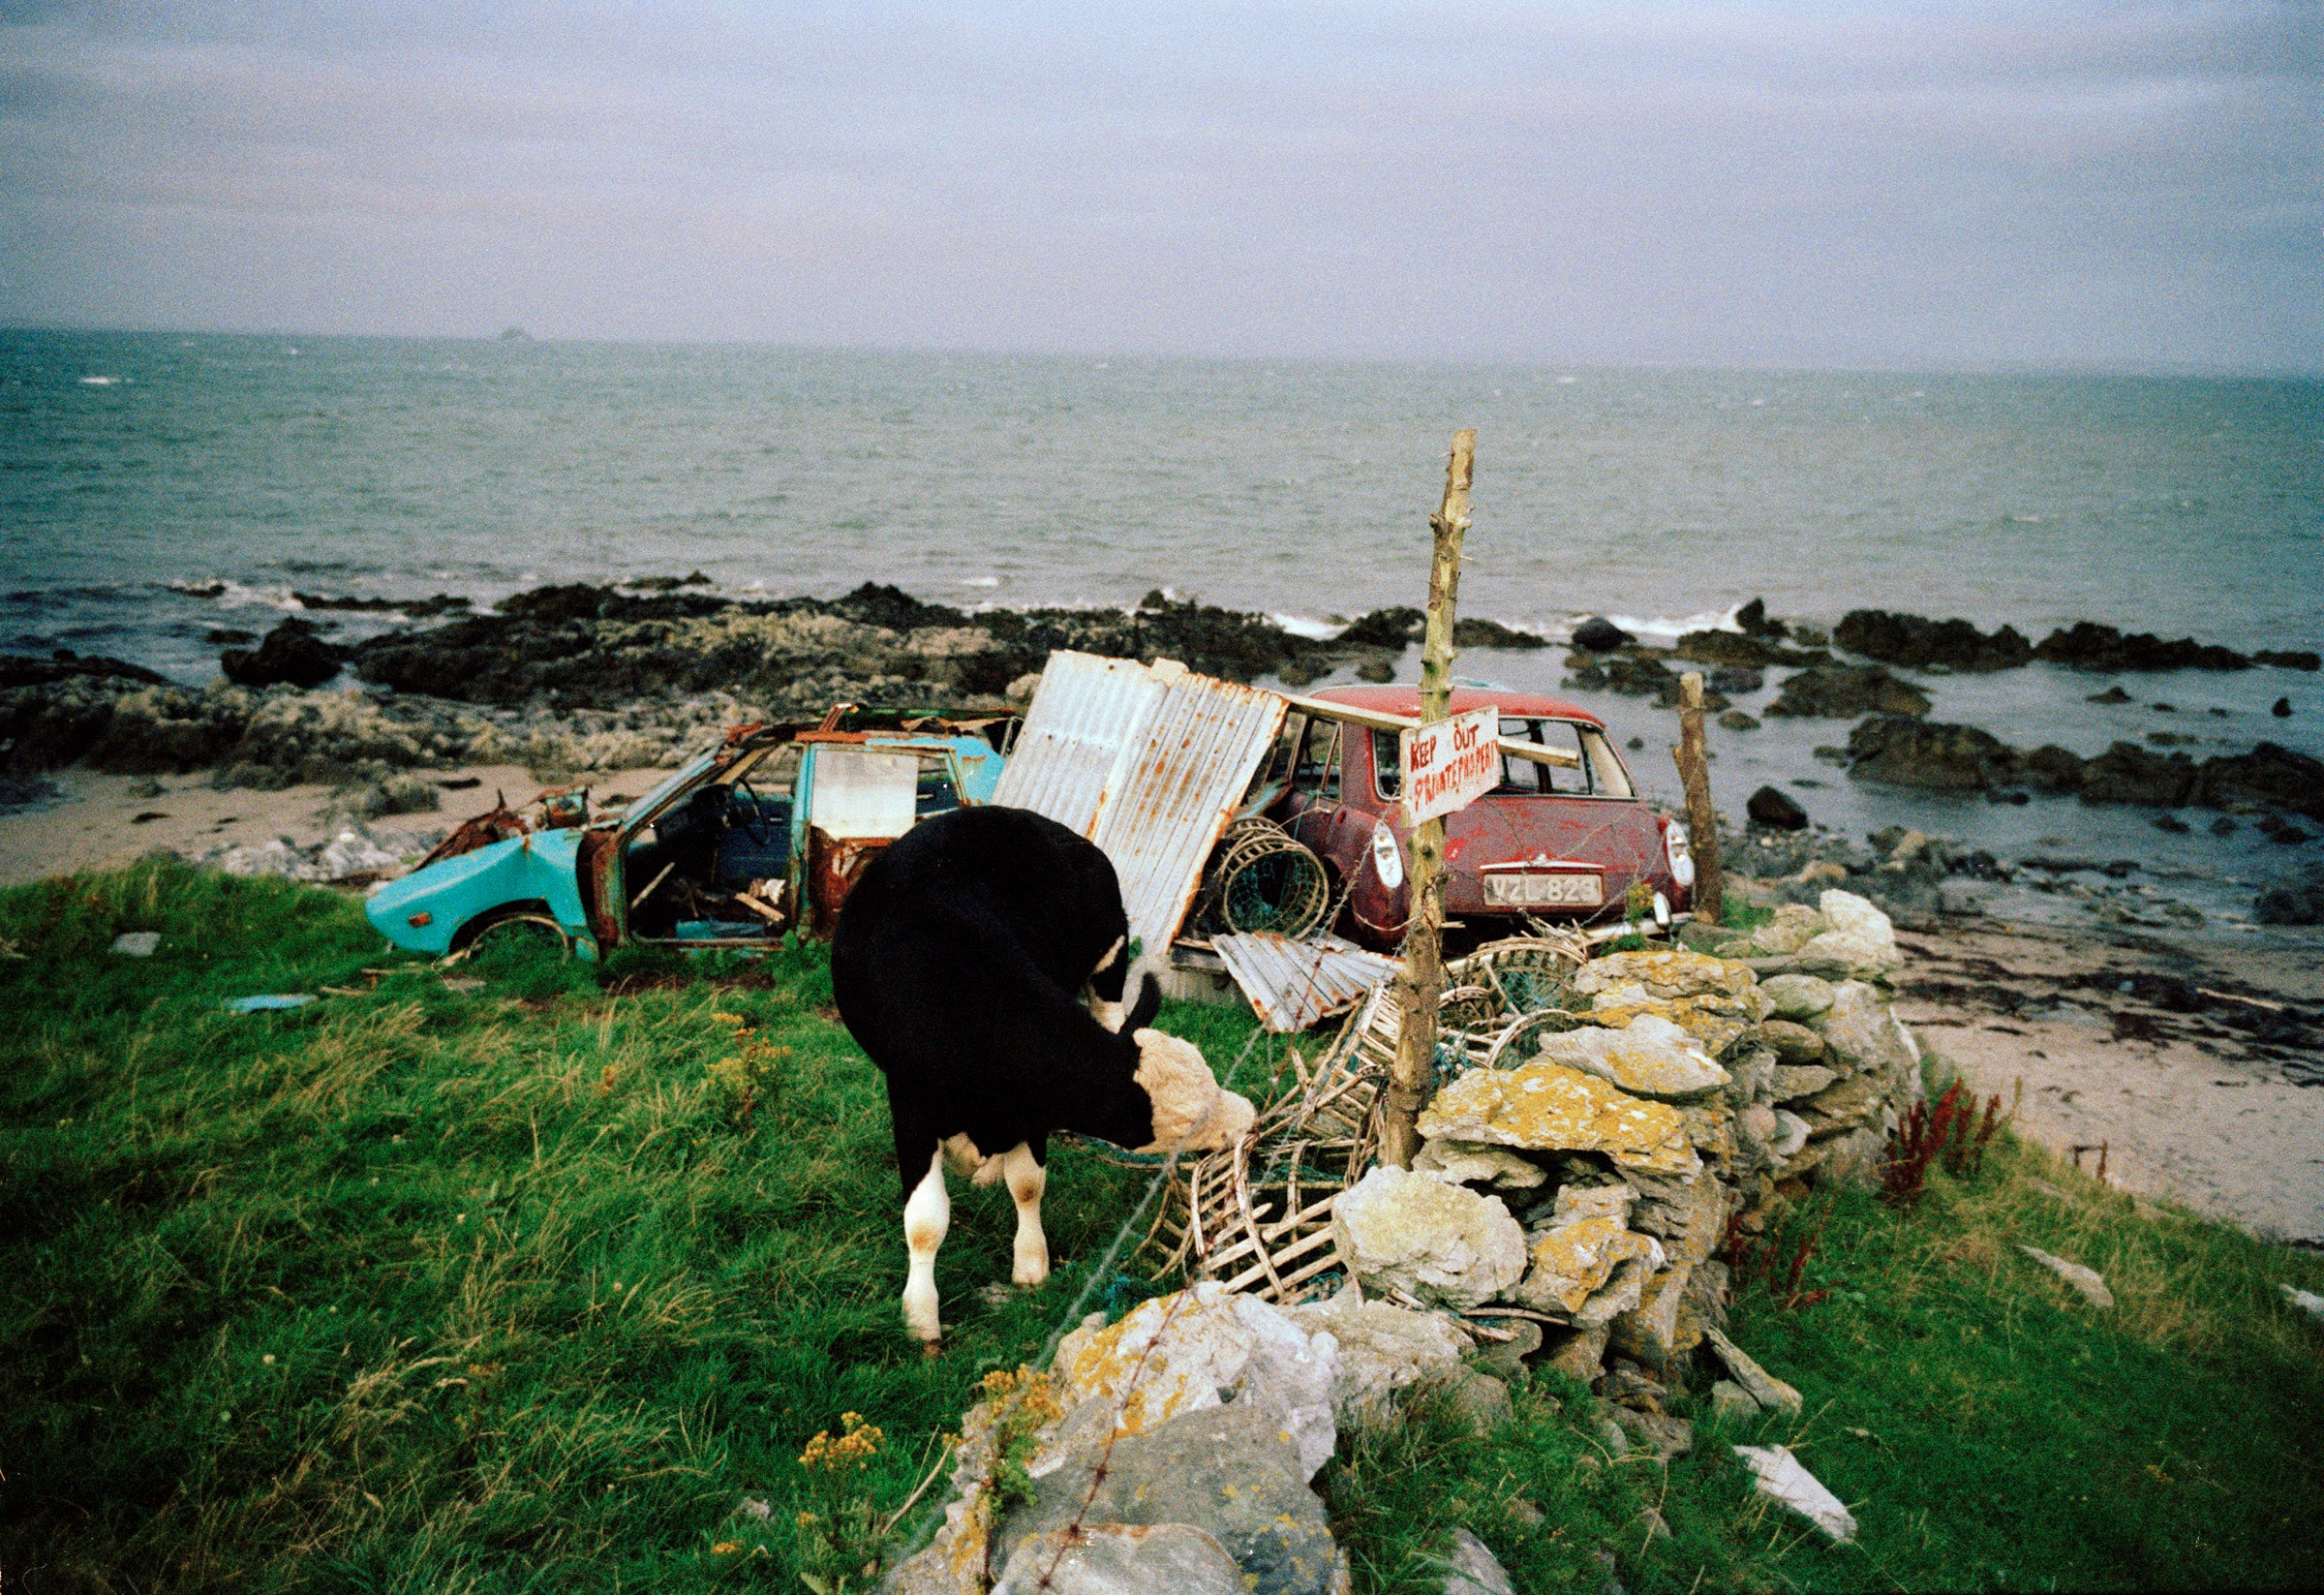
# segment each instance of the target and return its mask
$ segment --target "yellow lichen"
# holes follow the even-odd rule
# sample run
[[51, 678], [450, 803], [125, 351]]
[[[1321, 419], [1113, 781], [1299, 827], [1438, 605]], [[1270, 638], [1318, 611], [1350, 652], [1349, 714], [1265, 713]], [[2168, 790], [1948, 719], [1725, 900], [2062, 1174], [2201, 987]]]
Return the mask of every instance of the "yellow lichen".
[[1485, 1142], [1532, 1150], [1599, 1150], [1648, 1172], [1684, 1176], [1699, 1168], [1678, 1108], [1634, 1097], [1604, 1081], [1558, 1063], [1533, 1062], [1513, 1070], [1474, 1070], [1448, 1084], [1419, 1120], [1422, 1136]]

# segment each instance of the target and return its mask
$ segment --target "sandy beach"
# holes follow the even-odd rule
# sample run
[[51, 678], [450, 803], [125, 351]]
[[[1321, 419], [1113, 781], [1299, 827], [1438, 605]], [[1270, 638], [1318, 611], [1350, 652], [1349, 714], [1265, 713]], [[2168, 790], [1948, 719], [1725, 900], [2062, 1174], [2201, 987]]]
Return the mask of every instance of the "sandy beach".
[[[161, 793], [153, 796], [144, 780], [74, 768], [49, 776], [60, 796], [0, 814], [0, 887], [82, 871], [118, 869], [155, 851], [198, 858], [214, 847], [261, 844], [279, 836], [300, 848], [327, 841], [349, 826], [328, 785], [300, 784], [274, 791], [214, 788], [206, 772], [160, 779]], [[363, 822], [366, 831], [392, 851], [401, 840], [417, 852], [459, 821], [491, 808], [496, 791], [518, 807], [537, 796], [544, 784], [520, 765], [492, 764], [413, 772], [443, 789], [443, 808], [437, 813], [394, 815]], [[619, 771], [592, 778], [592, 802], [641, 796], [668, 773], [658, 767]]]
[[1979, 1093], [2016, 1104], [2018, 1131], [2095, 1173], [2103, 1148], [2107, 1181], [2282, 1241], [2324, 1246], [2324, 1061], [2312, 1045], [2324, 994], [2324, 947], [2293, 939], [2243, 945], [2167, 933], [2018, 927], [1984, 920], [1966, 930], [1898, 936], [1909, 955], [1896, 1012]]

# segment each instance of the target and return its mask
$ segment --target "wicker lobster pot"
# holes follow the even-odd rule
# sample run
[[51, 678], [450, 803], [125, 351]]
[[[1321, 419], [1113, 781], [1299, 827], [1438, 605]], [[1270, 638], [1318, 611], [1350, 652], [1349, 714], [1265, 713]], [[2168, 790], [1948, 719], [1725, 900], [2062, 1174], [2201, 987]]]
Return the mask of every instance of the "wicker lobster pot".
[[[1311, 1070], [1298, 1065], [1298, 1085], [1266, 1110], [1238, 1144], [1177, 1168], [1143, 1250], [1153, 1257], [1156, 1280], [1179, 1271], [1275, 1302], [1297, 1300], [1306, 1284], [1338, 1264], [1330, 1236], [1331, 1202], [1372, 1167], [1377, 1148], [1383, 1091], [1396, 1053], [1400, 1018], [1399, 997], [1391, 982], [1380, 987], [1353, 1013]], [[1438, 1042], [1439, 1072], [1514, 1064], [1531, 1052], [1530, 1037], [1575, 1022], [1548, 1004], [1587, 953], [1579, 938], [1527, 937], [1493, 943], [1448, 966]]]

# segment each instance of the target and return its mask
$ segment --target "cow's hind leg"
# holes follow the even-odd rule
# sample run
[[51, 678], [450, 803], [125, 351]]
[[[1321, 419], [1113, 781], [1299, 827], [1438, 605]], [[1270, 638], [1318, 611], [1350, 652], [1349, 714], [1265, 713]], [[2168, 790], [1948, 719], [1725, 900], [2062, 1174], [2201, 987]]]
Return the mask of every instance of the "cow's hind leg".
[[1045, 1169], [1028, 1145], [1022, 1142], [1003, 1157], [1004, 1176], [1017, 1212], [1018, 1224], [1015, 1238], [1013, 1278], [1017, 1284], [1029, 1287], [1041, 1284], [1050, 1273], [1050, 1254], [1039, 1212], [1046, 1182]]
[[941, 1336], [934, 1262], [949, 1226], [950, 1210], [942, 1151], [940, 1148], [930, 1156], [927, 1174], [913, 1190], [904, 1207], [904, 1229], [910, 1268], [901, 1303], [908, 1334], [933, 1348]]

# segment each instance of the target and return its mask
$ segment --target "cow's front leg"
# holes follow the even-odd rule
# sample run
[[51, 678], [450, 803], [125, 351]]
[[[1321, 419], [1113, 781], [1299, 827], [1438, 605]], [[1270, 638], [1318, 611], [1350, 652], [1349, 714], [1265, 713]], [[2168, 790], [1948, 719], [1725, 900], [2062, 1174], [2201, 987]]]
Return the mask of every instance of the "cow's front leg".
[[942, 1150], [938, 1149], [931, 1157], [927, 1173], [904, 1205], [904, 1231], [910, 1266], [902, 1301], [903, 1318], [909, 1334], [932, 1347], [942, 1337], [933, 1262], [948, 1231], [950, 1212]]
[[1026, 1143], [1021, 1143], [1003, 1156], [1004, 1177], [1016, 1208], [1018, 1223], [1015, 1239], [1013, 1279], [1017, 1284], [1029, 1287], [1041, 1284], [1050, 1273], [1050, 1255], [1040, 1217], [1040, 1205], [1045, 1189], [1046, 1172]]

